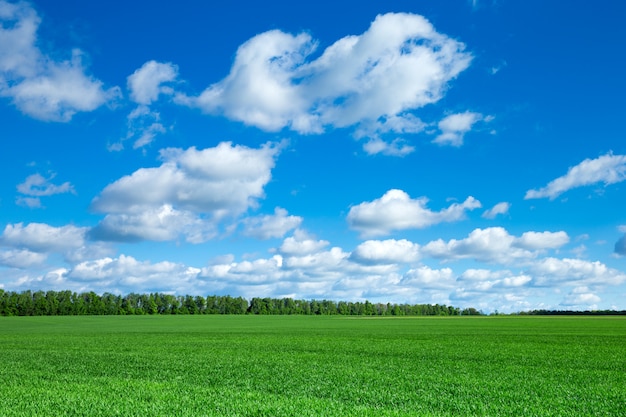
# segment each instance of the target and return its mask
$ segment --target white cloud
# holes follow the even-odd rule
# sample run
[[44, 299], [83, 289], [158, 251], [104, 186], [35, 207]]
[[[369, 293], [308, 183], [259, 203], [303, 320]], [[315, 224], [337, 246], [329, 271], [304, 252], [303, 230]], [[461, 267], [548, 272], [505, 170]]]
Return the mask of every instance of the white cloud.
[[20, 264], [31, 261], [35, 264], [41, 263], [49, 254], [60, 254], [69, 262], [76, 262], [94, 256], [101, 256], [112, 251], [107, 245], [87, 242], [86, 237], [89, 228], [70, 225], [56, 227], [41, 223], [30, 223], [25, 226], [22, 222], [15, 224], [7, 224], [0, 238], [0, 246], [9, 247], [9, 251], [4, 253], [11, 253], [18, 257], [15, 263]]
[[160, 94], [173, 94], [173, 89], [162, 84], [175, 81], [178, 76], [178, 68], [174, 65], [170, 63], [160, 63], [152, 60], [147, 62], [128, 77], [127, 84], [130, 91], [130, 97], [134, 102], [144, 105], [148, 105], [157, 100]]
[[626, 274], [618, 270], [610, 268], [598, 261], [589, 261], [578, 259], [563, 258], [563, 259], [548, 257], [535, 262], [529, 269], [531, 273], [535, 275], [537, 284], [544, 286], [549, 286], [564, 283], [572, 284], [577, 283], [587, 285], [617, 285], [626, 282]]
[[464, 219], [466, 211], [481, 207], [480, 202], [473, 197], [469, 197], [461, 204], [456, 203], [447, 208], [437, 212], [429, 210], [426, 206], [428, 199], [424, 197], [412, 200], [407, 193], [401, 190], [393, 189], [386, 192], [381, 198], [351, 207], [347, 217], [350, 227], [360, 232], [364, 236], [374, 236], [388, 234], [396, 230], [415, 229], [425, 228], [438, 223], [458, 221]]
[[485, 211], [482, 215], [483, 218], [492, 219], [493, 219], [499, 215], [503, 215], [508, 213], [511, 206], [511, 204], [507, 202], [500, 202], [490, 209]]
[[352, 252], [350, 259], [356, 262], [366, 264], [396, 264], [394, 263], [410, 264], [419, 260], [419, 245], [404, 239], [400, 240], [388, 239], [390, 240], [369, 240], [362, 243]]
[[0, 237], [0, 244], [18, 248], [23, 248], [37, 252], [63, 252], [69, 249], [75, 249], [81, 247], [85, 242], [85, 235], [87, 228], [70, 225], [59, 227], [55, 227], [40, 223], [31, 223], [25, 226], [21, 223], [15, 224], [8, 224]]
[[131, 242], [146, 240], [157, 241], [164, 241], [175, 240], [182, 234], [189, 243], [199, 243], [204, 242], [216, 236], [217, 232], [214, 225], [209, 222], [205, 222], [191, 211], [174, 209], [169, 203], [158, 207], [148, 207], [143, 211], [138, 212], [107, 214], [103, 220], [91, 231], [90, 236], [95, 239], [100, 240]]
[[26, 268], [43, 263], [47, 258], [46, 254], [34, 252], [27, 249], [18, 249], [12, 250], [0, 251], [0, 265], [15, 268]]
[[370, 155], [381, 154], [389, 156], [395, 156], [402, 157], [412, 153], [415, 149], [413, 146], [407, 145], [403, 139], [398, 138], [390, 142], [386, 142], [381, 139], [376, 137], [369, 140], [363, 145], [364, 151]]
[[271, 171], [282, 145], [267, 144], [255, 149], [224, 142], [213, 148], [198, 150], [194, 147], [184, 150], [173, 148], [161, 150], [162, 165], [155, 168], [143, 168], [108, 185], [92, 203], [92, 208], [98, 212], [107, 213], [106, 217], [93, 231], [94, 237], [111, 240], [169, 240], [175, 238], [177, 229], [189, 241], [196, 243], [211, 238], [218, 223], [228, 217], [236, 217], [257, 204], [257, 200], [264, 197], [264, 188], [271, 178]]
[[524, 199], [549, 198], [551, 201], [563, 193], [571, 189], [600, 183], [604, 183], [605, 186], [626, 180], [626, 155], [615, 155], [608, 153], [595, 159], [586, 159], [576, 166], [569, 168], [567, 174], [552, 181], [546, 186], [537, 190], [528, 190]]
[[561, 303], [561, 305], [569, 308], [574, 307], [578, 309], [584, 308], [592, 310], [597, 309], [597, 305], [601, 300], [601, 298], [592, 292], [591, 292], [589, 288], [585, 286], [581, 286], [573, 289], [564, 299]]
[[449, 289], [453, 287], [455, 282], [455, 277], [453, 272], [450, 268], [436, 269], [432, 269], [426, 266], [421, 266], [417, 268], [409, 270], [404, 276], [401, 283], [405, 285], [415, 286], [419, 288], [436, 288]]
[[463, 291], [484, 292], [490, 292], [502, 289], [507, 290], [513, 288], [518, 288], [528, 286], [532, 281], [532, 277], [526, 274], [520, 274], [516, 275], [508, 270], [495, 270], [497, 271], [482, 269], [467, 269], [459, 276], [458, 280], [459, 284], [463, 286]]
[[279, 252], [284, 255], [298, 256], [311, 254], [320, 252], [324, 248], [329, 245], [329, 242], [324, 240], [317, 240], [301, 229], [297, 229], [294, 233], [294, 235], [285, 239], [279, 249]]
[[127, 116], [127, 132], [125, 137], [117, 143], [109, 146], [109, 151], [121, 151], [124, 147], [123, 143], [128, 140], [134, 140], [133, 145], [133, 149], [141, 148], [153, 142], [157, 135], [166, 133], [168, 129], [162, 124], [161, 120], [160, 113], [152, 110], [146, 105], [140, 105]]
[[289, 216], [286, 210], [279, 207], [276, 207], [273, 215], [269, 215], [254, 217], [250, 217], [243, 220], [244, 227], [245, 225], [244, 235], [251, 236], [259, 239], [282, 238], [287, 232], [300, 226], [303, 220], [302, 217], [290, 215]]
[[438, 125], [441, 132], [432, 142], [442, 145], [448, 145], [458, 147], [462, 145], [465, 133], [469, 132], [474, 124], [479, 121], [488, 119], [481, 114], [467, 111], [468, 112], [453, 114], [448, 116], [441, 120]]
[[133, 291], [173, 291], [183, 293], [196, 290], [196, 279], [201, 269], [185, 266], [181, 264], [165, 261], [154, 263], [146, 261], [139, 261], [130, 256], [121, 255], [117, 258], [103, 258], [79, 263], [66, 273], [67, 280], [75, 282], [88, 282], [123, 289], [129, 288]]
[[73, 49], [71, 59], [58, 62], [41, 52], [37, 46], [38, 40], [36, 34], [40, 21], [36, 11], [26, 2], [10, 3], [0, 0], [0, 96], [7, 97], [24, 113], [35, 118], [48, 121], [69, 121], [76, 112], [92, 111], [119, 95], [119, 88], [104, 89], [102, 82], [85, 73], [82, 62], [82, 52]]
[[557, 248], [567, 243], [570, 239], [565, 232], [545, 232], [541, 233], [533, 232], [527, 232], [518, 238], [509, 234], [504, 228], [496, 227], [482, 229], [475, 229], [463, 240], [452, 239], [445, 243], [441, 238], [422, 246], [422, 254], [449, 261], [457, 259], [473, 259], [483, 262], [509, 264], [517, 260], [531, 259], [537, 256], [539, 251]]
[[71, 183], [67, 182], [57, 186], [50, 181], [57, 175], [53, 173], [47, 178], [38, 173], [27, 177], [23, 183], [17, 185], [17, 191], [28, 197], [19, 196], [16, 201], [18, 205], [24, 205], [33, 208], [41, 207], [41, 202], [39, 197], [67, 193], [75, 193], [74, 187]]
[[438, 101], [444, 94], [449, 82], [469, 66], [471, 55], [465, 52], [463, 44], [437, 32], [427, 20], [418, 15], [398, 13], [378, 15], [365, 33], [340, 39], [324, 50], [318, 59], [308, 60], [318, 45], [307, 33], [292, 35], [276, 30], [263, 33], [252, 38], [239, 47], [229, 75], [221, 81], [210, 86], [198, 97], [190, 97], [179, 94], [175, 97], [179, 103], [199, 107], [209, 113], [222, 113], [229, 118], [270, 131], [276, 131], [286, 127], [301, 133], [321, 133], [325, 126], [344, 127], [365, 123], [375, 132], [396, 131], [415, 132], [424, 128], [408, 112]]
[[549, 231], [539, 232], [530, 231], [522, 234], [523, 235], [514, 242], [515, 246], [530, 250], [555, 249], [569, 243], [570, 239], [566, 232], [562, 231], [556, 232], [547, 232]]
[[17, 186], [18, 192], [30, 196], [47, 196], [64, 193], [71, 193], [75, 192], [73, 186], [68, 182], [58, 185], [52, 184], [51, 180], [57, 175], [53, 173], [47, 179], [38, 173], [27, 177], [25, 181]]
[[176, 81], [178, 74], [178, 68], [172, 63], [160, 63], [152, 60], [147, 62], [127, 78], [127, 86], [130, 93], [130, 99], [139, 105], [127, 115], [127, 133], [120, 141], [109, 146], [109, 151], [121, 151], [124, 147], [124, 141], [133, 140], [133, 149], [141, 148], [152, 143], [157, 136], [167, 132], [169, 128], [162, 123], [160, 112], [153, 110], [150, 106], [159, 99], [160, 95], [174, 95], [174, 89], [167, 84]]

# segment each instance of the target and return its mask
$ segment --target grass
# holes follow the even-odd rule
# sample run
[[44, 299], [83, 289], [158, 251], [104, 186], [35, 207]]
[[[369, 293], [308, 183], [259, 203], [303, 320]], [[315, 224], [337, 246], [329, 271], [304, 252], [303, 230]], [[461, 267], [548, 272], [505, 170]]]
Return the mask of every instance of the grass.
[[0, 318], [0, 416], [430, 416], [626, 416], [626, 317], [359, 318], [292, 316], [92, 316], [88, 317], [26, 317]]

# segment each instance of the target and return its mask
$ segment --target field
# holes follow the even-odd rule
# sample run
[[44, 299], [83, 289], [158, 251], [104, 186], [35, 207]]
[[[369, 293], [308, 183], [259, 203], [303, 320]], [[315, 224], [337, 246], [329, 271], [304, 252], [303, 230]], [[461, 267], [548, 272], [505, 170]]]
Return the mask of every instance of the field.
[[0, 416], [397, 416], [626, 416], [626, 317], [472, 317], [440, 318], [367, 318], [300, 316], [86, 316], [78, 317], [24, 317], [0, 318]]

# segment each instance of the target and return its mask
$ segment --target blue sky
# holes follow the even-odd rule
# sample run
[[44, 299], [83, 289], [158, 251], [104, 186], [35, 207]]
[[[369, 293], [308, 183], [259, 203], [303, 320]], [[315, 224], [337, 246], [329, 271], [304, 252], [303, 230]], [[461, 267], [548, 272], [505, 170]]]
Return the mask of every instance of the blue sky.
[[507, 312], [534, 309], [626, 309], [626, 184], [624, 42], [626, 6], [614, 1], [582, 2], [486, 1], [288, 2], [218, 4], [190, 1], [74, 2], [0, 0], [0, 165], [0, 288], [13, 291], [45, 289], [123, 293], [158, 292], [407, 303], [436, 303]]

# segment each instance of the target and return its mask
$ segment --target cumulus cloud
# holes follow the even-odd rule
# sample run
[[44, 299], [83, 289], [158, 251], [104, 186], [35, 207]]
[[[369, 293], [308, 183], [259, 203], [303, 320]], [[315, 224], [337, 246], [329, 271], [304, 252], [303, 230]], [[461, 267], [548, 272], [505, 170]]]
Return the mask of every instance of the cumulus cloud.
[[[176, 99], [178, 103], [200, 108], [207, 113], [221, 113], [229, 118], [270, 131], [277, 131], [285, 127], [300, 133], [321, 133], [327, 126], [344, 127], [364, 124], [358, 135], [375, 136], [387, 132], [413, 133], [423, 129], [423, 125], [410, 112], [437, 101], [442, 97], [450, 81], [470, 65], [471, 55], [466, 52], [463, 44], [440, 33], [422, 16], [402, 13], [378, 15], [364, 34], [344, 37], [325, 49], [317, 59], [309, 59], [319, 44], [305, 33], [294, 35], [274, 30], [257, 35], [240, 46], [229, 75], [219, 82], [212, 85], [196, 98], [177, 93]], [[394, 146], [390, 154], [407, 153], [411, 149]], [[369, 152], [382, 149], [379, 143], [377, 148], [370, 144]]]
[[103, 258], [79, 263], [66, 273], [67, 279], [72, 281], [87, 282], [96, 282], [119, 288], [131, 288], [135, 291], [178, 291], [182, 293], [194, 287], [194, 281], [200, 272], [199, 268], [188, 267], [178, 263], [164, 261], [155, 263], [144, 261], [139, 261], [130, 256], [121, 255], [117, 258]]
[[414, 269], [410, 269], [404, 276], [401, 283], [405, 285], [415, 286], [419, 288], [444, 289], [448, 289], [452, 288], [455, 282], [455, 276], [451, 268], [433, 269], [426, 266], [421, 266]]
[[23, 269], [37, 265], [42, 263], [46, 260], [47, 256], [46, 254], [34, 252], [27, 249], [16, 249], [14, 250], [10, 250], [0, 251], [0, 266], [4, 266]]
[[532, 280], [531, 276], [524, 274], [514, 275], [510, 270], [498, 270], [496, 271], [484, 269], [468, 269], [462, 273], [458, 279], [458, 281], [464, 285], [467, 290], [468, 286], [472, 291], [490, 291], [496, 288], [514, 288], [528, 285]]
[[145, 240], [170, 240], [181, 234], [192, 243], [205, 241], [213, 236], [218, 223], [226, 218], [239, 216], [251, 207], [256, 207], [258, 199], [264, 197], [264, 188], [271, 178], [271, 171], [282, 145], [267, 144], [255, 149], [224, 142], [215, 147], [199, 150], [193, 147], [186, 150], [171, 148], [160, 151], [162, 164], [154, 168], [143, 168], [108, 185], [92, 202], [92, 209], [107, 215], [92, 232], [93, 237], [99, 239], [128, 241]]
[[568, 243], [570, 239], [566, 232], [562, 231], [556, 232], [548, 232], [550, 231], [538, 232], [530, 231], [522, 234], [515, 242], [515, 246], [530, 250], [553, 249], [559, 248]]
[[490, 209], [485, 211], [482, 215], [483, 218], [489, 219], [493, 219], [499, 215], [503, 215], [508, 213], [511, 206], [511, 204], [507, 202], [500, 202]]
[[589, 288], [585, 286], [575, 288], [565, 297], [561, 303], [562, 306], [570, 308], [573, 307], [577, 308], [596, 309], [598, 304], [601, 300], [601, 298], [592, 292], [591, 292]]
[[438, 125], [441, 132], [432, 142], [442, 145], [446, 145], [458, 147], [462, 145], [465, 133], [469, 132], [475, 123], [482, 120], [486, 120], [482, 114], [468, 111], [467, 112], [454, 114], [448, 116], [441, 120]]
[[273, 215], [268, 215], [245, 218], [243, 222], [245, 228], [244, 235], [251, 236], [260, 239], [281, 238], [288, 232], [299, 227], [303, 220], [302, 217], [289, 215], [286, 209], [276, 207]]
[[41, 20], [34, 9], [26, 2], [11, 3], [0, 0], [0, 96], [9, 98], [20, 111], [34, 118], [47, 121], [68, 121], [78, 112], [92, 111], [120, 95], [118, 87], [105, 90], [102, 82], [85, 73], [82, 62], [82, 52], [76, 49], [72, 51], [70, 60], [56, 61], [42, 52], [37, 46], [38, 41], [36, 33]]
[[422, 254], [446, 260], [467, 259], [473, 259], [483, 262], [509, 264], [517, 260], [530, 259], [536, 257], [539, 251], [557, 248], [567, 243], [570, 239], [565, 232], [545, 232], [541, 233], [533, 232], [527, 232], [518, 238], [508, 233], [504, 228], [498, 227], [483, 229], [475, 229], [464, 239], [452, 239], [446, 242], [441, 239], [432, 241], [422, 247]]
[[562, 283], [588, 285], [617, 285], [626, 282], [626, 274], [618, 270], [610, 268], [598, 261], [589, 261], [578, 259], [565, 258], [561, 259], [549, 257], [533, 263], [529, 270], [536, 276], [536, 284], [546, 286]]
[[318, 240], [303, 230], [297, 229], [294, 233], [294, 235], [285, 239], [279, 249], [279, 252], [284, 255], [306, 255], [320, 252], [324, 248], [328, 246], [330, 242], [323, 240]]
[[353, 206], [348, 213], [347, 220], [351, 228], [360, 232], [364, 236], [375, 236], [388, 234], [397, 230], [416, 229], [425, 228], [438, 223], [458, 221], [464, 219], [466, 211], [482, 207], [480, 202], [471, 196], [462, 203], [456, 203], [438, 212], [432, 211], [427, 208], [428, 199], [424, 197], [412, 200], [406, 192], [397, 189], [393, 189], [388, 191], [379, 199]]
[[600, 183], [604, 183], [605, 186], [621, 182], [626, 180], [626, 155], [615, 155], [608, 153], [595, 159], [586, 159], [579, 164], [569, 168], [566, 174], [550, 182], [544, 187], [537, 190], [528, 190], [525, 196], [525, 199], [549, 198], [551, 201], [563, 193], [571, 189]]
[[[5, 252], [17, 256], [14, 260], [15, 265], [26, 265], [29, 261], [36, 265], [44, 261], [49, 254], [59, 253], [69, 262], [76, 262], [92, 256], [98, 256], [110, 252], [110, 248], [105, 245], [89, 243], [85, 238], [89, 228], [70, 225], [56, 227], [41, 223], [30, 223], [26, 225], [22, 223], [6, 225], [0, 239], [0, 246], [11, 248]], [[3, 263], [8, 264], [7, 259]]]
[[127, 78], [127, 83], [131, 100], [139, 104], [148, 105], [157, 100], [160, 94], [173, 94], [173, 89], [164, 84], [175, 81], [178, 76], [178, 67], [171, 63], [161, 63], [151, 60], [144, 64]]
[[24, 248], [38, 252], [61, 252], [70, 249], [78, 248], [84, 244], [85, 235], [87, 228], [70, 225], [59, 227], [55, 227], [41, 223], [31, 223], [25, 226], [22, 222], [15, 224], [8, 224], [0, 237], [0, 243], [6, 246]]
[[403, 263], [410, 264], [419, 260], [419, 245], [404, 239], [400, 240], [388, 239], [390, 240], [368, 240], [358, 245], [356, 249], [352, 252], [350, 259], [358, 263], [371, 264], [386, 264]]

